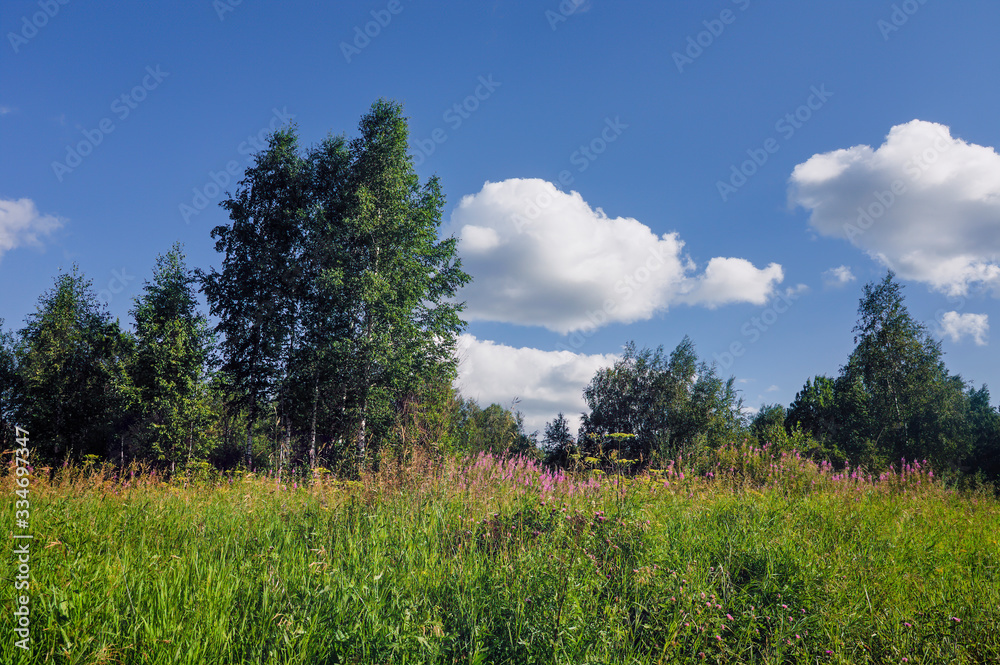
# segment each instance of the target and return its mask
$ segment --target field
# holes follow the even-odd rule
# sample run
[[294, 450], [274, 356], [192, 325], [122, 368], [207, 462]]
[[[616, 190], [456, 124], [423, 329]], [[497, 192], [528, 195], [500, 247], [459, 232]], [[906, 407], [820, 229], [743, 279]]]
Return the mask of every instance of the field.
[[[748, 446], [721, 450], [710, 461], [678, 462], [664, 471], [628, 479], [596, 472], [550, 473], [531, 461], [483, 456], [462, 460], [413, 459], [348, 483], [324, 477], [280, 483], [274, 478], [243, 475], [160, 481], [156, 474], [89, 467], [61, 470], [50, 483], [34, 476], [31, 487], [30, 642], [28, 651], [15, 647], [12, 585], [3, 585], [0, 654], [3, 663], [664, 663], [997, 663], [1000, 657], [1000, 503], [990, 495], [955, 492], [915, 462], [875, 478]], [[14, 522], [14, 481], [1, 478], [3, 515]], [[10, 554], [2, 560], [3, 579], [14, 580], [17, 562]]]

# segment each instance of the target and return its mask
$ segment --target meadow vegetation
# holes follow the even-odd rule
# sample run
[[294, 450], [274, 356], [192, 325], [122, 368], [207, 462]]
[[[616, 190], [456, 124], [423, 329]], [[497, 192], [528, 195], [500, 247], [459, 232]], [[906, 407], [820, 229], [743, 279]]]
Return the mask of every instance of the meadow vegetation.
[[[281, 479], [247, 473], [220, 474], [209, 466], [165, 479], [154, 470], [85, 464], [60, 469], [32, 486], [36, 549], [32, 561], [32, 649], [15, 649], [9, 637], [0, 642], [3, 663], [841, 663], [992, 663], [1000, 661], [1000, 504], [992, 494], [953, 490], [920, 462], [901, 462], [877, 475], [812, 461], [791, 450], [768, 449], [749, 440], [632, 476], [585, 469], [547, 468], [527, 457], [413, 455], [346, 482], [317, 469], [307, 477]], [[13, 476], [5, 476], [0, 493], [3, 514], [12, 512]], [[14, 577], [12, 559], [2, 558], [3, 577]], [[5, 584], [4, 607], [11, 607], [10, 586]]]

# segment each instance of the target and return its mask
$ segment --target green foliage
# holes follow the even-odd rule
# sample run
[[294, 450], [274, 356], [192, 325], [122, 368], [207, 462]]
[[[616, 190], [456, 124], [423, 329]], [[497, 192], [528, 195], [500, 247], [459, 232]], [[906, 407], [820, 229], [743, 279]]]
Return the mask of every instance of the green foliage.
[[545, 456], [546, 463], [564, 466], [568, 463], [568, 455], [574, 446], [575, 442], [569, 428], [568, 422], [561, 411], [554, 421], [546, 423], [544, 434], [541, 444], [541, 448]]
[[539, 453], [534, 436], [525, 433], [522, 414], [511, 409], [506, 409], [501, 405], [494, 403], [482, 409], [474, 399], [459, 399], [458, 408], [454, 416], [452, 430], [455, 451], [467, 454], [490, 452], [497, 454], [519, 454], [536, 457]]
[[756, 437], [760, 443], [784, 443], [787, 439], [787, 433], [785, 429], [786, 411], [784, 407], [778, 404], [763, 404], [752, 419], [749, 428], [750, 434]]
[[969, 452], [961, 438], [961, 419], [963, 415], [963, 383], [960, 377], [950, 375], [944, 365], [939, 343], [928, 334], [925, 327], [911, 317], [903, 302], [902, 289], [890, 271], [880, 284], [866, 284], [859, 308], [859, 320], [854, 330], [856, 347], [843, 371], [844, 377], [860, 383], [868, 402], [867, 428], [877, 452], [889, 460], [908, 459], [928, 459], [938, 464], [963, 458]]
[[19, 392], [19, 376], [17, 370], [15, 351], [15, 340], [13, 335], [3, 327], [4, 321], [0, 318], [0, 449], [6, 450], [14, 447], [16, 435], [15, 409], [16, 397]]
[[421, 186], [409, 156], [407, 123], [400, 105], [380, 99], [360, 121], [360, 135], [345, 149], [343, 139], [331, 139], [310, 155], [315, 187], [312, 195], [320, 217], [308, 245], [315, 281], [308, 320], [316, 330], [325, 332], [328, 342], [316, 357], [326, 359], [325, 373], [347, 392], [342, 397], [350, 416], [359, 464], [364, 462], [370, 443], [382, 440], [395, 425], [399, 400], [425, 382], [453, 376], [455, 339], [465, 323], [458, 317], [463, 305], [450, 302], [459, 287], [471, 279], [460, 268], [454, 237], [438, 241], [444, 199], [438, 179], [434, 176]]
[[591, 434], [599, 437], [614, 433], [634, 434], [636, 450], [627, 453], [637, 455], [645, 464], [655, 459], [666, 460], [679, 453], [691, 454], [703, 446], [714, 447], [743, 428], [742, 403], [734, 387], [734, 378], [724, 381], [717, 375], [714, 365], [698, 361], [692, 341], [686, 335], [667, 359], [662, 349], [637, 351], [633, 343], [626, 344], [624, 356], [611, 367], [599, 370], [583, 392], [591, 413], [584, 414], [579, 439]]
[[939, 469], [975, 468], [993, 477], [997, 470], [992, 460], [981, 466], [974, 460], [989, 459], [996, 445], [995, 423], [1000, 422], [1000, 415], [988, 404], [989, 394], [967, 390], [960, 376], [950, 374], [943, 361], [939, 342], [932, 338], [924, 326], [912, 318], [905, 306], [901, 288], [890, 271], [881, 282], [866, 285], [859, 306], [859, 319], [854, 329], [856, 346], [836, 380], [821, 376], [807, 382], [788, 410], [785, 424], [789, 431], [798, 426], [817, 440], [821, 456], [840, 463], [849, 462], [878, 470], [903, 459], [928, 460]]
[[808, 379], [802, 390], [797, 393], [795, 399], [786, 411], [785, 423], [787, 428], [800, 427], [807, 431], [811, 432], [818, 438], [825, 440], [831, 439], [836, 432], [837, 418], [835, 392], [835, 380], [825, 376], [817, 376], [812, 379]]
[[363, 465], [371, 448], [400, 433], [398, 441], [407, 441], [398, 419], [411, 396], [454, 375], [454, 343], [464, 323], [459, 317], [462, 305], [451, 302], [458, 288], [469, 280], [456, 258], [456, 239], [437, 240], [444, 200], [436, 177], [421, 186], [408, 154], [408, 127], [399, 104], [378, 100], [360, 122], [360, 137], [348, 142], [342, 137], [330, 137], [303, 156], [299, 154], [294, 127], [275, 133], [233, 198], [224, 202], [234, 223], [213, 229], [218, 251], [225, 254], [222, 271], [202, 275], [203, 286], [223, 335], [224, 368], [239, 403], [250, 411], [248, 429], [264, 405], [274, 402], [282, 439], [280, 458], [286, 461], [293, 452], [292, 433], [308, 433], [308, 462], [316, 464], [318, 449], [336, 448], [328, 453], [346, 460], [346, 446], [354, 444], [354, 466]]
[[16, 409], [18, 424], [29, 431], [40, 458], [51, 463], [67, 458], [79, 460], [89, 454], [105, 457], [120, 456], [121, 439], [118, 435], [129, 409], [129, 397], [132, 390], [125, 365], [133, 352], [134, 342], [97, 302], [89, 281], [74, 267], [71, 273], [62, 273], [56, 278], [54, 288], [40, 296], [36, 312], [28, 316], [26, 327], [20, 331], [16, 353], [20, 385]]
[[990, 392], [984, 384], [980, 389], [969, 388], [967, 395], [968, 399], [968, 409], [967, 422], [970, 430], [971, 450], [969, 457], [969, 470], [982, 475], [984, 479], [996, 481], [1000, 480], [1000, 414], [990, 403]]
[[287, 365], [297, 331], [299, 258], [303, 250], [303, 217], [308, 211], [306, 168], [298, 154], [297, 139], [292, 128], [275, 132], [269, 139], [268, 148], [256, 155], [254, 166], [248, 169], [235, 195], [221, 203], [229, 212], [232, 223], [214, 228], [211, 235], [216, 241], [216, 251], [223, 254], [222, 271], [197, 272], [212, 314], [220, 318], [215, 330], [221, 335], [222, 369], [230, 378], [231, 400], [249, 412], [246, 450], [247, 464], [251, 462], [253, 438], [252, 424], [265, 404], [276, 397], [279, 382], [287, 372]]
[[137, 393], [139, 420], [136, 427], [140, 443], [136, 454], [140, 459], [153, 460], [172, 467], [183, 460], [202, 459], [207, 452], [204, 432], [209, 420], [206, 373], [212, 339], [206, 318], [198, 312], [193, 285], [197, 279], [186, 269], [182, 248], [176, 243], [171, 250], [157, 259], [152, 282], [147, 282], [131, 313], [135, 323], [136, 352], [131, 365], [132, 381]]

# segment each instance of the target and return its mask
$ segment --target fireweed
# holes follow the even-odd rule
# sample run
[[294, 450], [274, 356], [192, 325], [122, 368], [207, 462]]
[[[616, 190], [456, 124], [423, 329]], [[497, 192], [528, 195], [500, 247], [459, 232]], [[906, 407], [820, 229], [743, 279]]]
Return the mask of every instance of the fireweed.
[[[547, 469], [531, 458], [484, 455], [463, 459], [415, 454], [404, 463], [383, 462], [378, 471], [347, 482], [320, 471], [294, 474], [218, 473], [197, 469], [168, 478], [149, 469], [82, 466], [35, 470], [32, 486], [31, 649], [25, 653], [0, 640], [1, 662], [243, 663], [382, 662], [625, 662], [828, 663], [939, 662], [984, 663], [1000, 661], [1000, 503], [992, 496], [950, 490], [922, 461], [901, 460], [884, 474], [830, 465], [746, 442], [630, 477]], [[0, 478], [0, 504], [13, 516], [13, 474]], [[12, 580], [16, 563], [5, 556], [0, 571]], [[10, 635], [11, 612], [3, 612], [0, 629]], [[3, 604], [12, 607], [11, 585], [5, 585]]]

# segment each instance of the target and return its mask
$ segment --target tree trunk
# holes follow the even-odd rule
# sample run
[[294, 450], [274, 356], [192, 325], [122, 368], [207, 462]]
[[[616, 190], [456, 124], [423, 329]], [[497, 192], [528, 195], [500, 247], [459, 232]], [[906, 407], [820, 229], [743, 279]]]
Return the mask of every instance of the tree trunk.
[[367, 398], [363, 398], [360, 410], [360, 417], [356, 439], [357, 462], [359, 473], [364, 467], [366, 452], [366, 418]]
[[251, 407], [248, 420], [247, 427], [246, 454], [246, 462], [248, 470], [251, 468], [252, 460], [252, 435], [253, 423], [255, 419], [256, 411], [256, 407]]
[[282, 464], [290, 463], [290, 440], [291, 436], [290, 427], [290, 419], [286, 413], [285, 422], [285, 429], [282, 447]]
[[309, 453], [310, 469], [315, 468], [316, 464], [316, 440], [317, 414], [319, 394], [318, 381], [318, 376], [314, 376], [314, 382], [313, 401], [311, 418], [310, 433], [310, 449]]

